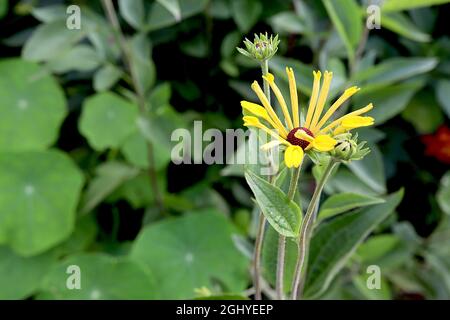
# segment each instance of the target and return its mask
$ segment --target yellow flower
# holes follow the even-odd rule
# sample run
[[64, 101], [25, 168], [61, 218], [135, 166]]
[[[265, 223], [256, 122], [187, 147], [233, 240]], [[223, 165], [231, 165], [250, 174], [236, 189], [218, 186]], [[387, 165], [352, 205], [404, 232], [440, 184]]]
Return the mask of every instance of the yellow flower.
[[[245, 126], [259, 128], [276, 139], [262, 146], [265, 151], [281, 144], [285, 145], [284, 161], [287, 167], [299, 167], [303, 161], [304, 151], [313, 149], [319, 152], [326, 152], [332, 150], [337, 142], [332, 136], [360, 127], [372, 125], [375, 120], [371, 117], [361, 115], [373, 109], [373, 105], [369, 104], [365, 107], [349, 113], [331, 122], [327, 123], [340, 106], [360, 89], [356, 87], [350, 87], [323, 113], [332, 80], [332, 72], [325, 71], [321, 86], [320, 81], [322, 75], [320, 71], [313, 72], [314, 80], [311, 97], [305, 118], [302, 122], [299, 114], [298, 97], [295, 78], [292, 68], [285, 68], [289, 80], [290, 102], [291, 110], [289, 110], [287, 103], [275, 82], [274, 76], [269, 73], [263, 76], [264, 80], [268, 82], [281, 108], [284, 118], [283, 123], [275, 112], [257, 81], [254, 81], [251, 87], [258, 97], [262, 105], [246, 101], [241, 102], [242, 107], [249, 115], [243, 117]], [[269, 126], [259, 121], [264, 120]]]

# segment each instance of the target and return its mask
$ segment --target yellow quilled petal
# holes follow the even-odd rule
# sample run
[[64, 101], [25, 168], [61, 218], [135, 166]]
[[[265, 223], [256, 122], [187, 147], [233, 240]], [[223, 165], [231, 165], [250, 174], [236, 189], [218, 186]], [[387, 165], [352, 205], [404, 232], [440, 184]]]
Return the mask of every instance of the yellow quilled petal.
[[260, 149], [264, 151], [267, 151], [275, 147], [280, 145], [281, 144], [288, 144], [286, 143], [288, 142], [277, 139], [278, 140], [273, 140], [261, 146]]
[[318, 97], [319, 93], [321, 74], [320, 70], [316, 72], [314, 71], [313, 70], [314, 79], [312, 92], [307, 112], [307, 114], [305, 122], [303, 126], [309, 128], [311, 123], [312, 117], [313, 116]]
[[244, 122], [244, 126], [251, 127], [255, 127], [260, 129], [264, 131], [276, 139], [284, 141], [286, 140], [281, 137], [281, 136], [261, 123], [257, 117], [251, 116], [244, 116], [243, 118]]
[[292, 168], [293, 167], [298, 168], [301, 164], [303, 160], [304, 153], [302, 148], [300, 146], [290, 145], [286, 148], [284, 156], [285, 162], [285, 163], [288, 168]]
[[261, 124], [258, 118], [253, 116], [244, 116], [243, 118], [244, 122], [244, 126], [257, 126]]
[[281, 92], [276, 84], [274, 80], [274, 76], [269, 73], [265, 76], [263, 76], [264, 79], [268, 81], [270, 86], [276, 97], [282, 110], [284, 116], [288, 126], [289, 130], [293, 130], [293, 124], [285, 101]]
[[306, 133], [306, 132], [300, 129], [295, 132], [294, 136], [299, 139], [304, 140], [310, 143], [313, 142], [314, 138]]
[[367, 112], [373, 109], [373, 104], [371, 103], [367, 105], [367, 106], [354, 111], [335, 120], [328, 125], [324, 128], [320, 130], [319, 134], [323, 134], [328, 132], [337, 126], [341, 124], [343, 120], [349, 117], [354, 116], [358, 116]]
[[369, 126], [374, 124], [374, 119], [373, 117], [365, 116], [349, 116], [342, 121], [341, 125], [345, 128], [349, 130], [360, 127]]
[[275, 129], [277, 129], [280, 133], [280, 134], [283, 138], [287, 137], [288, 132], [287, 131], [273, 109], [268, 100], [257, 81], [254, 81], [251, 86], [252, 89], [256, 94], [267, 111], [270, 117], [275, 125]]
[[328, 135], [320, 135], [316, 137], [315, 137], [313, 142], [311, 143], [313, 148], [319, 151], [324, 152], [329, 151], [333, 149], [337, 142], [337, 141], [330, 136]]
[[251, 102], [245, 101], [241, 101], [241, 104], [242, 108], [251, 113], [257, 116], [266, 120], [266, 118], [269, 118], [268, 114], [266, 110], [266, 109], [259, 105]]
[[325, 103], [327, 99], [332, 79], [332, 72], [325, 71], [324, 76], [324, 78], [317, 104], [315, 108], [315, 110], [313, 118], [311, 122], [311, 128], [314, 128], [318, 122], [322, 113]]
[[320, 131], [321, 127], [328, 121], [341, 105], [353, 95], [361, 89], [355, 86], [347, 89], [344, 92], [330, 107], [322, 118], [318, 123], [313, 129], [313, 133]]
[[271, 126], [276, 130], [277, 126], [270, 117], [267, 112], [265, 108], [257, 104], [251, 102], [245, 101], [241, 101], [241, 105], [243, 109], [254, 115], [263, 119], [270, 123]]
[[298, 105], [298, 96], [295, 77], [294, 73], [292, 68], [290, 68], [286, 67], [286, 72], [288, 76], [289, 81], [289, 85], [291, 104], [293, 123], [294, 127], [296, 128], [300, 126], [300, 121]]

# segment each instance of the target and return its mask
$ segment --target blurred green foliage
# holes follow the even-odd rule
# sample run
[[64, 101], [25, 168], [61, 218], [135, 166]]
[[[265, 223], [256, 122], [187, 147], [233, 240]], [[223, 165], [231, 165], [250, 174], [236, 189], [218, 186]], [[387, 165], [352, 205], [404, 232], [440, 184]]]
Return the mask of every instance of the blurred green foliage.
[[[450, 298], [450, 189], [448, 165], [426, 156], [419, 136], [433, 133], [441, 126], [448, 126], [450, 114], [450, 46], [444, 0], [388, 0], [380, 7], [381, 29], [366, 28], [367, 1], [256, 0], [120, 0], [114, 3], [124, 35], [122, 44], [115, 25], [110, 22], [100, 1], [0, 1], [1, 54], [0, 76], [0, 299], [108, 299], [195, 298], [199, 288], [206, 287], [213, 297], [230, 294], [248, 298], [251, 281], [249, 269], [257, 214], [240, 165], [175, 165], [171, 162], [172, 130], [183, 127], [193, 132], [193, 120], [203, 120], [203, 128], [241, 128], [239, 100], [256, 100], [248, 84], [261, 76], [256, 63], [237, 53], [236, 47], [256, 32], [272, 31], [280, 35], [279, 52], [269, 63], [283, 91], [287, 89], [286, 65], [294, 68], [303, 108], [311, 92], [312, 70], [327, 69], [334, 72], [330, 101], [352, 84], [363, 88], [342, 112], [373, 102], [376, 127], [361, 131], [360, 139], [368, 141], [372, 152], [361, 161], [341, 166], [325, 189], [328, 197], [318, 215], [322, 222], [313, 236], [305, 291], [307, 298], [369, 299]], [[263, 247], [264, 273], [269, 284], [273, 284], [276, 239], [274, 229], [268, 229]], [[82, 271], [82, 290], [66, 289], [67, 266], [78, 265]], [[367, 290], [367, 267], [374, 264], [382, 269], [382, 290]], [[312, 175], [301, 177], [299, 203], [311, 196], [311, 186], [322, 168], [315, 164]], [[65, 11], [70, 4], [80, 5], [80, 28], [71, 30], [65, 23], [75, 13]], [[287, 270], [292, 270], [296, 245], [289, 241]], [[285, 188], [284, 179], [280, 178], [277, 187]], [[291, 221], [295, 230], [300, 216]], [[292, 208], [295, 216], [301, 208]]]

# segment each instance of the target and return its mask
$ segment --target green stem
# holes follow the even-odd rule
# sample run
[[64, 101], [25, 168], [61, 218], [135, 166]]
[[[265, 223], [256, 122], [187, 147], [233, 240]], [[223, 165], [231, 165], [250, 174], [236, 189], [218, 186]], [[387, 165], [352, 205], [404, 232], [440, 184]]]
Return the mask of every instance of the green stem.
[[[129, 70], [133, 86], [137, 96], [138, 104], [141, 116], [145, 116], [147, 113], [145, 92], [143, 92], [139, 84], [138, 77], [132, 63], [133, 61], [131, 50], [125, 38], [120, 25], [115, 8], [111, 0], [102, 0], [102, 4], [106, 13], [108, 20], [112, 27], [118, 40], [118, 42], [123, 54], [124, 62]], [[149, 167], [148, 172], [151, 185], [154, 193], [155, 201], [159, 211], [163, 213], [164, 206], [157, 180], [157, 174], [155, 168], [155, 162], [153, 146], [149, 141], [146, 141], [147, 147], [147, 155], [149, 163]]]
[[[270, 88], [269, 84], [265, 79], [263, 82], [263, 89], [266, 96], [270, 104], [271, 99], [270, 94]], [[262, 74], [265, 75], [269, 73], [269, 66], [268, 64], [269, 60], [268, 59], [261, 61], [261, 66]]]
[[300, 232], [298, 244], [298, 255], [295, 269], [294, 278], [292, 284], [292, 290], [291, 299], [296, 300], [298, 296], [299, 285], [303, 271], [304, 264], [307, 253], [309, 249], [309, 242], [311, 233], [315, 220], [315, 209], [318, 205], [320, 198], [320, 196], [325, 184], [329, 177], [333, 169], [338, 162], [333, 157], [330, 161], [316, 187], [303, 220], [302, 226]]
[[255, 241], [255, 245], [253, 261], [253, 268], [254, 266], [253, 275], [253, 282], [255, 290], [255, 300], [262, 300], [261, 285], [261, 256], [262, 244], [264, 236], [265, 222], [265, 218], [261, 211], [259, 213], [259, 219], [257, 233]]
[[[262, 212], [260, 210], [259, 215], [257, 232], [255, 242], [255, 246], [253, 260], [253, 282], [255, 290], [255, 300], [262, 300], [261, 285], [261, 259], [262, 243], [263, 243], [266, 220]], [[261, 61], [261, 69], [263, 76], [269, 72], [269, 67], [268, 60]], [[264, 80], [264, 92], [270, 103], [270, 88], [268, 83]], [[271, 183], [275, 180], [272, 174], [269, 178], [269, 182]]]
[[[286, 237], [280, 234], [279, 236], [278, 247], [277, 262], [276, 285], [277, 299], [282, 300], [284, 299], [284, 294], [283, 290], [284, 280], [285, 257], [286, 243]], [[296, 191], [301, 169], [301, 167], [297, 167], [299, 168], [294, 169], [290, 182], [288, 194], [288, 199], [293, 200]]]

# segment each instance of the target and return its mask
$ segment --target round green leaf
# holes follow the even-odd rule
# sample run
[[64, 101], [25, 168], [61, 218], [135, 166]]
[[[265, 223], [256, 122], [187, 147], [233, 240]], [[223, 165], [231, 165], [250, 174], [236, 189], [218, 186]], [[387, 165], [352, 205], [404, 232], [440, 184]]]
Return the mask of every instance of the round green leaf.
[[[88, 299], [92, 300], [131, 299], [154, 299], [158, 298], [158, 290], [149, 271], [145, 268], [137, 263], [124, 258], [118, 258], [99, 253], [94, 254], [83, 254], [72, 256], [55, 266], [49, 273], [44, 280], [41, 288], [44, 292], [48, 293], [48, 297], [56, 299]], [[66, 284], [75, 284], [76, 271], [71, 271], [70, 265], [79, 267], [79, 271], [80, 289], [75, 289], [69, 290]]]
[[35, 255], [44, 251], [65, 239], [73, 229], [75, 217], [75, 211], [83, 181], [83, 176], [66, 155], [58, 151], [44, 151], [41, 152], [1, 153], [0, 159], [0, 244], [9, 244], [15, 252], [25, 256]]
[[0, 151], [17, 151], [42, 150], [53, 144], [57, 138], [60, 125], [67, 114], [64, 95], [60, 87], [55, 80], [36, 64], [18, 59], [7, 59], [0, 61]]
[[84, 104], [79, 126], [79, 130], [87, 139], [92, 148], [102, 151], [108, 148], [118, 148], [126, 138], [136, 130], [136, 122], [138, 115], [138, 111], [137, 107], [114, 93], [108, 92], [104, 92], [95, 95], [87, 99]]
[[8, 248], [1, 245], [0, 250], [0, 299], [20, 299], [25, 298], [32, 294], [38, 287], [42, 278], [43, 278], [50, 268], [54, 260], [55, 256], [51, 253], [47, 253], [33, 257], [24, 258], [18, 255]]
[[[128, 137], [121, 147], [123, 153], [128, 162], [140, 168], [148, 168], [149, 164], [148, 155], [148, 147], [145, 139], [139, 132], [135, 132], [135, 133]], [[167, 166], [170, 161], [170, 155], [166, 152], [164, 152], [164, 147], [159, 144], [153, 144], [153, 153], [155, 165], [155, 169], [158, 170], [162, 169]]]
[[143, 229], [135, 242], [130, 255], [134, 260], [141, 261], [149, 267], [156, 278], [162, 299], [183, 299], [195, 297], [194, 289], [205, 286], [211, 288], [214, 284], [223, 286], [225, 292], [238, 292], [245, 289], [248, 279], [248, 260], [235, 248], [231, 235], [236, 231], [223, 215], [210, 210], [194, 213], [189, 213], [180, 218], [165, 220]]

